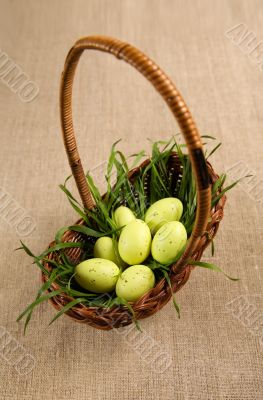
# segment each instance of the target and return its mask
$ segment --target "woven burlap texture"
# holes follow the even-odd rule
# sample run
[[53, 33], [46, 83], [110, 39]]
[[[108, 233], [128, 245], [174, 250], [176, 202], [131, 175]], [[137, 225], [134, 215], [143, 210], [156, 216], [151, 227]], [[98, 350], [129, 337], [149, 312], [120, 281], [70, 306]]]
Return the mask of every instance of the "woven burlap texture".
[[[262, 185], [263, 172], [262, 165], [262, 70], [243, 49], [233, 43], [226, 31], [238, 24], [245, 23], [248, 33], [253, 32], [255, 44], [263, 40], [263, 6], [261, 1], [229, 0], [200, 1], [122, 0], [10, 1], [0, 0], [0, 54], [5, 53], [39, 88], [39, 95], [30, 102], [21, 101], [21, 93], [12, 91], [0, 76], [1, 124], [0, 236], [1, 240], [0, 259], [0, 399], [39, 400], [114, 400], [182, 400], [259, 400], [263, 398], [262, 378], [263, 330], [249, 317], [249, 310], [263, 320], [262, 269], [262, 208], [256, 187]], [[133, 44], [155, 60], [178, 86], [193, 114], [201, 133], [215, 136], [223, 145], [210, 160], [218, 172], [229, 170], [230, 180], [243, 173], [254, 173], [254, 180], [241, 182], [229, 195], [225, 210], [225, 216], [216, 239], [214, 262], [229, 274], [241, 278], [238, 282], [229, 281], [223, 275], [200, 268], [193, 272], [188, 283], [175, 297], [181, 308], [180, 321], [171, 303], [153, 317], [141, 322], [143, 332], [141, 336], [134, 330], [103, 332], [75, 323], [64, 316], [48, 328], [55, 311], [50, 305], [43, 304], [34, 312], [27, 334], [23, 337], [23, 324], [15, 321], [18, 315], [35, 297], [40, 278], [38, 269], [24, 253], [13, 251], [22, 239], [38, 255], [51, 242], [57, 229], [78, 219], [58, 186], [70, 172], [60, 131], [58, 100], [60, 75], [67, 51], [77, 38], [94, 34], [111, 35]], [[164, 102], [135, 70], [108, 55], [89, 51], [81, 60], [74, 89], [74, 119], [79, 148], [85, 170], [92, 169], [95, 180], [103, 187], [103, 170], [112, 143], [122, 137], [120, 148], [129, 155], [145, 148], [150, 151], [150, 140], [167, 139], [178, 132], [178, 127]], [[28, 213], [36, 228], [24, 238], [21, 228], [3, 213], [3, 194]], [[8, 338], [18, 345], [17, 352], [31, 357], [27, 373], [11, 362], [4, 343]], [[208, 248], [204, 260], [212, 261], [211, 252]], [[236, 312], [243, 304], [243, 313]]]

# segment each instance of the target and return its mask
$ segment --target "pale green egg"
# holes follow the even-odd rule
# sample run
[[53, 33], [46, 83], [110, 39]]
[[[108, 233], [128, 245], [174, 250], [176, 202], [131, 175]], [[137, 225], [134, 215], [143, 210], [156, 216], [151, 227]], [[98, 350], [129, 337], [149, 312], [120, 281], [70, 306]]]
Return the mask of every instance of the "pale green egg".
[[104, 259], [100, 258], [94, 258], [82, 262], [76, 266], [75, 271], [74, 277], [80, 286], [92, 292], [97, 293], [105, 293], [114, 290], [117, 281], [120, 273], [120, 270], [116, 264], [109, 260]]
[[123, 269], [127, 266], [121, 258], [118, 249], [118, 242], [114, 247], [114, 242], [112, 238], [108, 237], [102, 237], [98, 239], [97, 240], [94, 247], [94, 257], [97, 258], [101, 258], [109, 260], [115, 263], [119, 268]]
[[128, 301], [132, 301], [132, 302], [137, 300], [141, 297], [149, 290], [154, 287], [155, 283], [155, 278], [154, 274], [150, 268], [144, 265], [134, 265], [127, 268], [120, 276], [117, 282], [116, 287], [116, 292], [117, 296], [123, 298]]
[[183, 211], [183, 205], [181, 201], [176, 198], [170, 197], [168, 198], [164, 198], [152, 204], [147, 211], [145, 215], [145, 221], [148, 225], [152, 233], [155, 234], [159, 228], [165, 224], [165, 223], [173, 221], [179, 221], [182, 215]]
[[147, 224], [143, 221], [139, 219], [135, 219], [123, 228], [120, 235], [118, 247], [121, 258], [127, 263], [131, 265], [136, 264], [140, 264], [149, 256], [151, 247], [151, 233], [149, 228]]
[[135, 215], [133, 213], [129, 208], [124, 206], [121, 206], [117, 208], [114, 213], [114, 219], [118, 228], [120, 228], [127, 225], [127, 224], [136, 219]]
[[173, 221], [165, 224], [157, 231], [153, 239], [151, 248], [151, 252], [154, 259], [162, 264], [167, 264], [173, 262], [178, 254], [180, 253], [186, 244], [187, 240], [187, 234], [186, 230], [184, 226], [181, 222], [177, 221]]
[[115, 263], [116, 264], [118, 264], [118, 260], [117, 255], [114, 248], [114, 243], [111, 237], [100, 237], [96, 242], [94, 248], [94, 257], [97, 258], [101, 258], [109, 260]]

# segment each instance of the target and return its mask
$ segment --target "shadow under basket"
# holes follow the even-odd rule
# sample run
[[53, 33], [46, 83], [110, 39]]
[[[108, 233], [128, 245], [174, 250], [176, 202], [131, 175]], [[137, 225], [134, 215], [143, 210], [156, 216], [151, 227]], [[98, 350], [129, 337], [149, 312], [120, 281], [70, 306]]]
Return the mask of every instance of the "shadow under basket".
[[[211, 165], [204, 157], [201, 139], [194, 121], [188, 108], [177, 88], [162, 70], [148, 57], [138, 49], [117, 39], [101, 36], [93, 36], [79, 39], [70, 50], [67, 56], [61, 80], [60, 97], [60, 110], [62, 131], [69, 162], [83, 205], [85, 209], [91, 209], [95, 206], [81, 162], [77, 147], [73, 125], [72, 114], [72, 90], [75, 72], [81, 55], [85, 50], [100, 51], [109, 53], [133, 66], [150, 82], [165, 101], [177, 121], [186, 143], [196, 186], [197, 196], [197, 205], [194, 225], [184, 253], [176, 263], [170, 266], [170, 276], [171, 288], [165, 277], [158, 281], [155, 287], [147, 292], [137, 301], [130, 304], [135, 315], [130, 314], [127, 306], [121, 305], [106, 308], [89, 306], [79, 303], [66, 311], [67, 315], [76, 321], [87, 324], [98, 329], [107, 330], [128, 325], [133, 322], [150, 316], [162, 308], [171, 298], [173, 292], [177, 292], [187, 281], [194, 266], [189, 264], [189, 260], [200, 260], [204, 250], [215, 236], [222, 218], [226, 196], [222, 196], [217, 204], [211, 210], [211, 185], [217, 181], [218, 177]], [[174, 183], [181, 179], [182, 169], [177, 152], [172, 152], [167, 167]], [[49, 300], [56, 309], [60, 310], [75, 299], [64, 293], [60, 293]], [[88, 239], [80, 233], [73, 231], [66, 231], [62, 239], [63, 242], [83, 242]], [[71, 248], [64, 251], [74, 264], [81, 261], [82, 252], [81, 248]], [[132, 183], [141, 171], [151, 160], [147, 160], [129, 172], [128, 177]], [[59, 255], [56, 251], [48, 255], [48, 260], [55, 260]], [[57, 283], [53, 283], [48, 290], [50, 292], [60, 289]], [[44, 267], [50, 271], [53, 267], [52, 263], [44, 262]], [[43, 273], [41, 281], [45, 281], [49, 278]], [[78, 220], [76, 224], [85, 224], [84, 220]]]

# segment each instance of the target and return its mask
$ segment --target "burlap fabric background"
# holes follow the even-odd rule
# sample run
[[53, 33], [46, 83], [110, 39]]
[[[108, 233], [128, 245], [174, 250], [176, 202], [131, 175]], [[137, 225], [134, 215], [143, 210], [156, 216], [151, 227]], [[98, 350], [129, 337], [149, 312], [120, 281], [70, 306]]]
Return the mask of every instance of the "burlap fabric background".
[[[263, 237], [261, 197], [256, 188], [262, 187], [262, 120], [262, 89], [263, 71], [248, 55], [228, 38], [225, 32], [237, 24], [244, 23], [248, 32], [254, 32], [254, 45], [263, 39], [263, 1], [220, 0], [180, 1], [100, 1], [8, 1], [0, 0], [0, 47], [28, 76], [39, 88], [39, 95], [31, 102], [21, 102], [21, 92], [13, 93], [0, 76], [1, 122], [0, 158], [1, 162], [0, 237], [0, 327], [0, 399], [108, 400], [167, 399], [198, 400], [228, 399], [243, 400], [262, 399], [263, 349], [262, 241]], [[215, 135], [224, 144], [211, 160], [219, 172], [230, 169], [232, 179], [246, 171], [254, 174], [253, 181], [242, 183], [229, 194], [224, 220], [216, 240], [215, 262], [230, 274], [242, 278], [239, 282], [230, 282], [223, 275], [202, 269], [196, 269], [184, 289], [177, 294], [177, 301], [181, 306], [182, 318], [178, 319], [171, 303], [155, 316], [142, 322], [143, 340], [133, 332], [101, 332], [63, 317], [49, 328], [48, 323], [55, 312], [48, 304], [42, 305], [34, 312], [27, 336], [23, 337], [23, 324], [15, 322], [17, 316], [34, 297], [39, 283], [39, 272], [23, 252], [14, 252], [21, 238], [38, 255], [53, 238], [56, 229], [76, 221], [76, 216], [58, 186], [70, 172], [60, 132], [58, 104], [59, 80], [67, 50], [78, 37], [92, 34], [104, 34], [118, 37], [139, 47], [157, 62], [175, 82], [183, 94], [202, 133]], [[101, 183], [101, 174], [112, 143], [122, 137], [121, 149], [129, 154], [150, 146], [147, 139], [166, 139], [179, 131], [168, 108], [144, 79], [130, 67], [108, 55], [89, 52], [81, 60], [74, 89], [74, 116], [80, 150], [85, 168], [93, 170], [95, 178]], [[4, 214], [4, 194], [18, 206], [24, 208], [35, 223], [35, 230], [25, 237], [22, 226]], [[164, 363], [154, 357], [161, 352]], [[205, 259], [211, 261], [211, 253], [208, 249]]]

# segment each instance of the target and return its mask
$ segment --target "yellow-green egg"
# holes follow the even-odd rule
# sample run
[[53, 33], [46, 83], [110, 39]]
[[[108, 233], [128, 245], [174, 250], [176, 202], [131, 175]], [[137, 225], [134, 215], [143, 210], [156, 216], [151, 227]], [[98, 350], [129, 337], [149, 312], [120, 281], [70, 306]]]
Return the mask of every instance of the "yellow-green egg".
[[109, 260], [113, 262], [122, 270], [128, 265], [121, 259], [118, 249], [118, 242], [114, 246], [114, 242], [112, 238], [108, 237], [100, 237], [96, 242], [94, 248], [94, 257], [97, 258], [101, 258]]
[[121, 206], [117, 208], [114, 213], [114, 219], [118, 228], [120, 228], [127, 225], [127, 224], [136, 219], [135, 215], [133, 213], [129, 208], [124, 206]]
[[151, 248], [151, 252], [154, 259], [162, 264], [166, 264], [174, 261], [176, 257], [182, 250], [186, 244], [187, 240], [187, 234], [186, 230], [184, 226], [181, 222], [177, 221], [173, 221], [165, 224], [157, 231], [153, 239]]
[[117, 282], [116, 287], [116, 295], [128, 301], [132, 301], [132, 302], [137, 300], [141, 297], [149, 290], [154, 287], [155, 283], [155, 278], [154, 274], [150, 268], [144, 265], [134, 265], [127, 268], [120, 276]]
[[155, 234], [159, 228], [168, 222], [175, 221], [179, 221], [182, 215], [183, 211], [183, 205], [181, 201], [176, 198], [170, 197], [168, 198], [164, 198], [152, 204], [147, 211], [145, 215], [145, 221], [148, 225], [152, 233]]
[[94, 258], [82, 262], [76, 266], [75, 271], [74, 277], [80, 286], [92, 292], [97, 293], [105, 293], [114, 290], [117, 281], [120, 273], [120, 270], [116, 264], [109, 260], [104, 259], [100, 258]]
[[118, 265], [118, 260], [116, 252], [114, 248], [114, 243], [112, 238], [108, 237], [100, 237], [96, 242], [94, 248], [94, 257], [97, 258], [101, 258], [106, 259], [112, 261], [116, 264]]
[[143, 221], [139, 219], [135, 219], [123, 228], [120, 235], [118, 246], [119, 253], [122, 259], [127, 263], [131, 265], [136, 264], [140, 264], [149, 256], [151, 247], [151, 233], [149, 228], [147, 224]]

